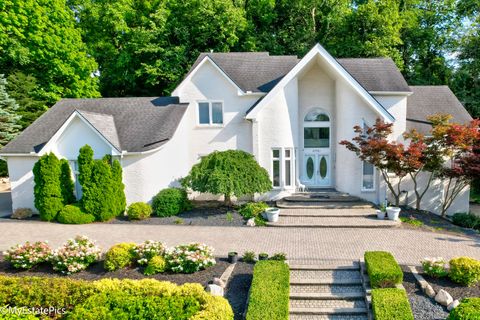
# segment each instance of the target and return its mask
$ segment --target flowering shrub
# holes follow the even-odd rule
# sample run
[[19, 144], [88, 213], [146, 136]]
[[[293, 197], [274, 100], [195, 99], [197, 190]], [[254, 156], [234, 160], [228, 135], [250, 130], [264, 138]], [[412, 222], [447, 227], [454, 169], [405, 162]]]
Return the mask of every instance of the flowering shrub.
[[189, 243], [191, 244], [181, 245], [167, 249], [165, 253], [165, 258], [170, 270], [179, 273], [193, 273], [211, 266], [215, 265], [216, 262], [213, 256], [213, 248], [203, 244], [195, 243]]
[[98, 260], [101, 252], [100, 248], [95, 245], [93, 241], [89, 240], [86, 236], [78, 236], [74, 239], [70, 239], [61, 247], [53, 251], [51, 262], [54, 270], [60, 271], [67, 274], [78, 272], [87, 268], [92, 263]]
[[151, 240], [148, 240], [138, 245], [133, 249], [134, 256], [137, 263], [141, 265], [146, 265], [154, 257], [163, 255], [165, 251], [165, 246], [160, 242], [155, 241]]
[[447, 265], [448, 267], [448, 265], [446, 260], [441, 257], [436, 257], [438, 258], [426, 258], [421, 261], [424, 272], [428, 275], [437, 278], [444, 277], [448, 275]]
[[11, 262], [14, 268], [29, 269], [38, 264], [47, 261], [49, 258], [51, 253], [51, 249], [47, 242], [39, 242], [32, 243], [27, 242], [23, 245], [17, 245], [8, 250], [4, 252], [5, 260]]

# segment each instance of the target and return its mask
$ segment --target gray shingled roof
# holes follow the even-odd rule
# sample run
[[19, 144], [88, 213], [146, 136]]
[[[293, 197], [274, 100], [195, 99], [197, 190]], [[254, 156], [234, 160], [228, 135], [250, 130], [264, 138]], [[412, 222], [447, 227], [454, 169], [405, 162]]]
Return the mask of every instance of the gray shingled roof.
[[407, 83], [399, 70], [391, 58], [344, 58], [336, 60], [368, 91], [400, 92], [409, 92], [411, 91]]
[[141, 97], [137, 98], [110, 98], [88, 99], [63, 99], [57, 103], [12, 141], [0, 150], [0, 154], [13, 153], [22, 153], [39, 152], [43, 147], [75, 110], [79, 111], [88, 121], [114, 145], [118, 145], [120, 150], [134, 152], [148, 151], [164, 144], [172, 137], [187, 108], [187, 104], [179, 104], [178, 97]]
[[[191, 68], [187, 76], [192, 72], [195, 68], [207, 55], [244, 91], [261, 92], [269, 92], [300, 60], [295, 56], [272, 56], [267, 52], [234, 52], [230, 53], [201, 53]], [[336, 60], [368, 91], [383, 91], [410, 92], [408, 85], [393, 61], [389, 58], [369, 58], [365, 59], [349, 58]]]
[[431, 128], [431, 126], [427, 120], [427, 117], [435, 114], [442, 113], [450, 114], [453, 116], [452, 121], [460, 123], [465, 123], [471, 121], [472, 118], [448, 86], [409, 86], [413, 92], [413, 94], [407, 98], [407, 130], [414, 129], [422, 133], [428, 133]]

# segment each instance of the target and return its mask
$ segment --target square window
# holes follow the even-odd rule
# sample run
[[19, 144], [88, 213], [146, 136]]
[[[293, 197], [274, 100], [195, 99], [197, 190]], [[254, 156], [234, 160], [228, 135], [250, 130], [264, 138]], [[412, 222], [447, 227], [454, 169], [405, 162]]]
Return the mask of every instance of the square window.
[[272, 150], [273, 157], [275, 158], [279, 158], [280, 156], [280, 150], [276, 149]]
[[285, 152], [285, 156], [286, 158], [290, 158], [291, 156], [291, 151], [288, 149], [286, 149]]
[[199, 124], [209, 124], [210, 122], [210, 118], [209, 103], [207, 102], [201, 102], [198, 104]]

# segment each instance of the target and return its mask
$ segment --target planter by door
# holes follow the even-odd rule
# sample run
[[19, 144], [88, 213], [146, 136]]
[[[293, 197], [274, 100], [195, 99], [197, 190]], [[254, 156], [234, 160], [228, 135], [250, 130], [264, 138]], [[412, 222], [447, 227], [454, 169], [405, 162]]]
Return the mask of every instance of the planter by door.
[[267, 220], [270, 222], [277, 222], [279, 218], [280, 209], [278, 208], [269, 208], [265, 211], [267, 218]]
[[386, 213], [384, 211], [380, 210], [376, 210], [377, 216], [378, 219], [382, 220], [386, 219], [385, 218]]
[[395, 221], [399, 219], [399, 215], [401, 210], [399, 207], [387, 207], [386, 209], [387, 211], [388, 219], [391, 220]]

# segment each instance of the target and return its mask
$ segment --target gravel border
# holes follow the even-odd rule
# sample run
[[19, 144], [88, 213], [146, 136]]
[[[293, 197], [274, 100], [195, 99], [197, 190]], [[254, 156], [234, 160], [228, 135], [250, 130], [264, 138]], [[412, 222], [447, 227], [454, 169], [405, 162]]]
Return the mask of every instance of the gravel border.
[[234, 320], [243, 320], [247, 305], [246, 302], [248, 298], [250, 288], [253, 276], [253, 272], [254, 264], [247, 263], [238, 261], [228, 283], [226, 290], [225, 298], [228, 300], [234, 312]]

